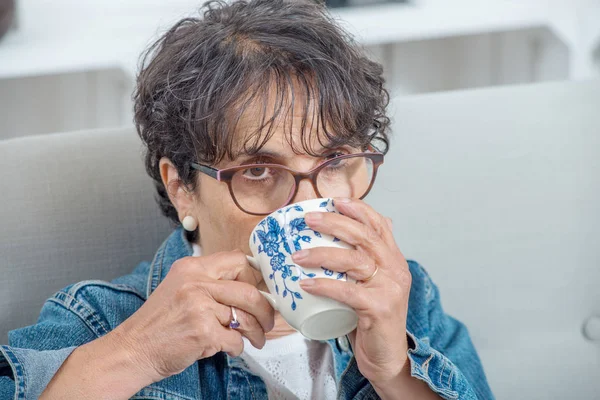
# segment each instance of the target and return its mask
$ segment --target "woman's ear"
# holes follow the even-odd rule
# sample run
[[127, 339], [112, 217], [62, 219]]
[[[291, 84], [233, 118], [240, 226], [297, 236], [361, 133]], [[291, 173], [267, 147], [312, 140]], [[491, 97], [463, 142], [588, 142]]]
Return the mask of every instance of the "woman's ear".
[[171, 202], [176, 209], [178, 213], [180, 221], [192, 212], [193, 206], [193, 198], [192, 193], [189, 192], [180, 178], [177, 169], [168, 158], [164, 157], [159, 161], [159, 169], [162, 181]]

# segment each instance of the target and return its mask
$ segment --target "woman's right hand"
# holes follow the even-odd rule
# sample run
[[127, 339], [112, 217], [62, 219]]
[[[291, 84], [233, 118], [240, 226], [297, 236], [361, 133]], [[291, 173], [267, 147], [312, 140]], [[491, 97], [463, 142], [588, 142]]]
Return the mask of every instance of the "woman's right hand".
[[[186, 257], [175, 262], [166, 276], [142, 307], [107, 336], [112, 335], [114, 345], [124, 346], [147, 380], [155, 382], [179, 373], [198, 360], [210, 357], [219, 352], [226, 352], [235, 357], [243, 352], [243, 336], [247, 337], [254, 347], [262, 349], [266, 340], [264, 335], [274, 327], [274, 310], [256, 287], [262, 279], [260, 273], [250, 267], [244, 253], [239, 251], [223, 252], [203, 257]], [[235, 330], [228, 327], [232, 317], [231, 306], [235, 307], [240, 327]]]

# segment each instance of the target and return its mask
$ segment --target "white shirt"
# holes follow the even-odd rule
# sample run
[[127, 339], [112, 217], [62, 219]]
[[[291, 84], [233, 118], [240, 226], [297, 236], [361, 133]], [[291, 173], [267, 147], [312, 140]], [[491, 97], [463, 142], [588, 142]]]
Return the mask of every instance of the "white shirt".
[[[263, 349], [255, 349], [244, 336], [244, 351], [240, 357], [245, 361], [251, 372], [261, 377], [266, 384], [269, 400], [286, 400], [335, 399], [337, 395], [333, 357], [330, 347], [327, 343], [307, 339], [296, 331], [296, 333], [267, 341]], [[193, 244], [193, 256], [201, 256], [201, 251], [199, 245]]]
[[261, 377], [267, 386], [269, 400], [292, 399], [335, 399], [337, 394], [332, 353], [328, 343], [309, 340], [296, 331], [296, 333], [267, 341], [265, 346], [260, 350], [254, 348], [246, 338], [244, 338], [244, 351], [241, 356], [251, 371]]

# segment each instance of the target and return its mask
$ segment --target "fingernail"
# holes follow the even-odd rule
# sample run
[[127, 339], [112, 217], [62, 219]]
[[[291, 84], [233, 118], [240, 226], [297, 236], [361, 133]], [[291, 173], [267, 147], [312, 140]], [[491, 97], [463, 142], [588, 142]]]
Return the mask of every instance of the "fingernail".
[[308, 221], [317, 222], [321, 220], [322, 220], [323, 217], [322, 212], [313, 212], [306, 214], [305, 219], [308, 219]]
[[335, 202], [339, 203], [343, 203], [346, 204], [351, 202], [351, 199], [349, 198], [337, 198], [336, 197]]
[[292, 254], [292, 258], [295, 260], [300, 260], [305, 258], [308, 256], [309, 252], [308, 250], [301, 250]]
[[314, 279], [306, 279], [308, 280], [304, 280], [300, 281], [300, 286], [303, 288], [311, 287], [315, 285], [315, 283], [316, 283]]

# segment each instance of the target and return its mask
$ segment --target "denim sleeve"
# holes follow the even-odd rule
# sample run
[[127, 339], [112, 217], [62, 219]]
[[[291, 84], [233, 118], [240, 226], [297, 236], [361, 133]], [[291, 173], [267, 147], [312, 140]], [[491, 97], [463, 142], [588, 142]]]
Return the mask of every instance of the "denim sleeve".
[[66, 359], [77, 346], [89, 342], [97, 337], [83, 318], [85, 311], [75, 312], [78, 305], [73, 298], [69, 298], [62, 292], [46, 302], [42, 309], [38, 322], [34, 325], [9, 332], [9, 346], [0, 346], [0, 399], [37, 399]]
[[442, 307], [438, 287], [433, 283], [425, 270], [417, 262], [409, 261], [409, 265], [413, 279], [413, 286], [411, 290], [411, 302], [418, 320], [429, 322], [424, 326], [414, 323], [415, 331], [407, 333], [412, 342], [408, 354], [411, 365], [411, 372], [413, 376], [426, 382], [437, 394], [446, 399], [473, 399], [486, 400], [494, 398], [488, 384], [481, 362], [465, 325], [445, 313]]

